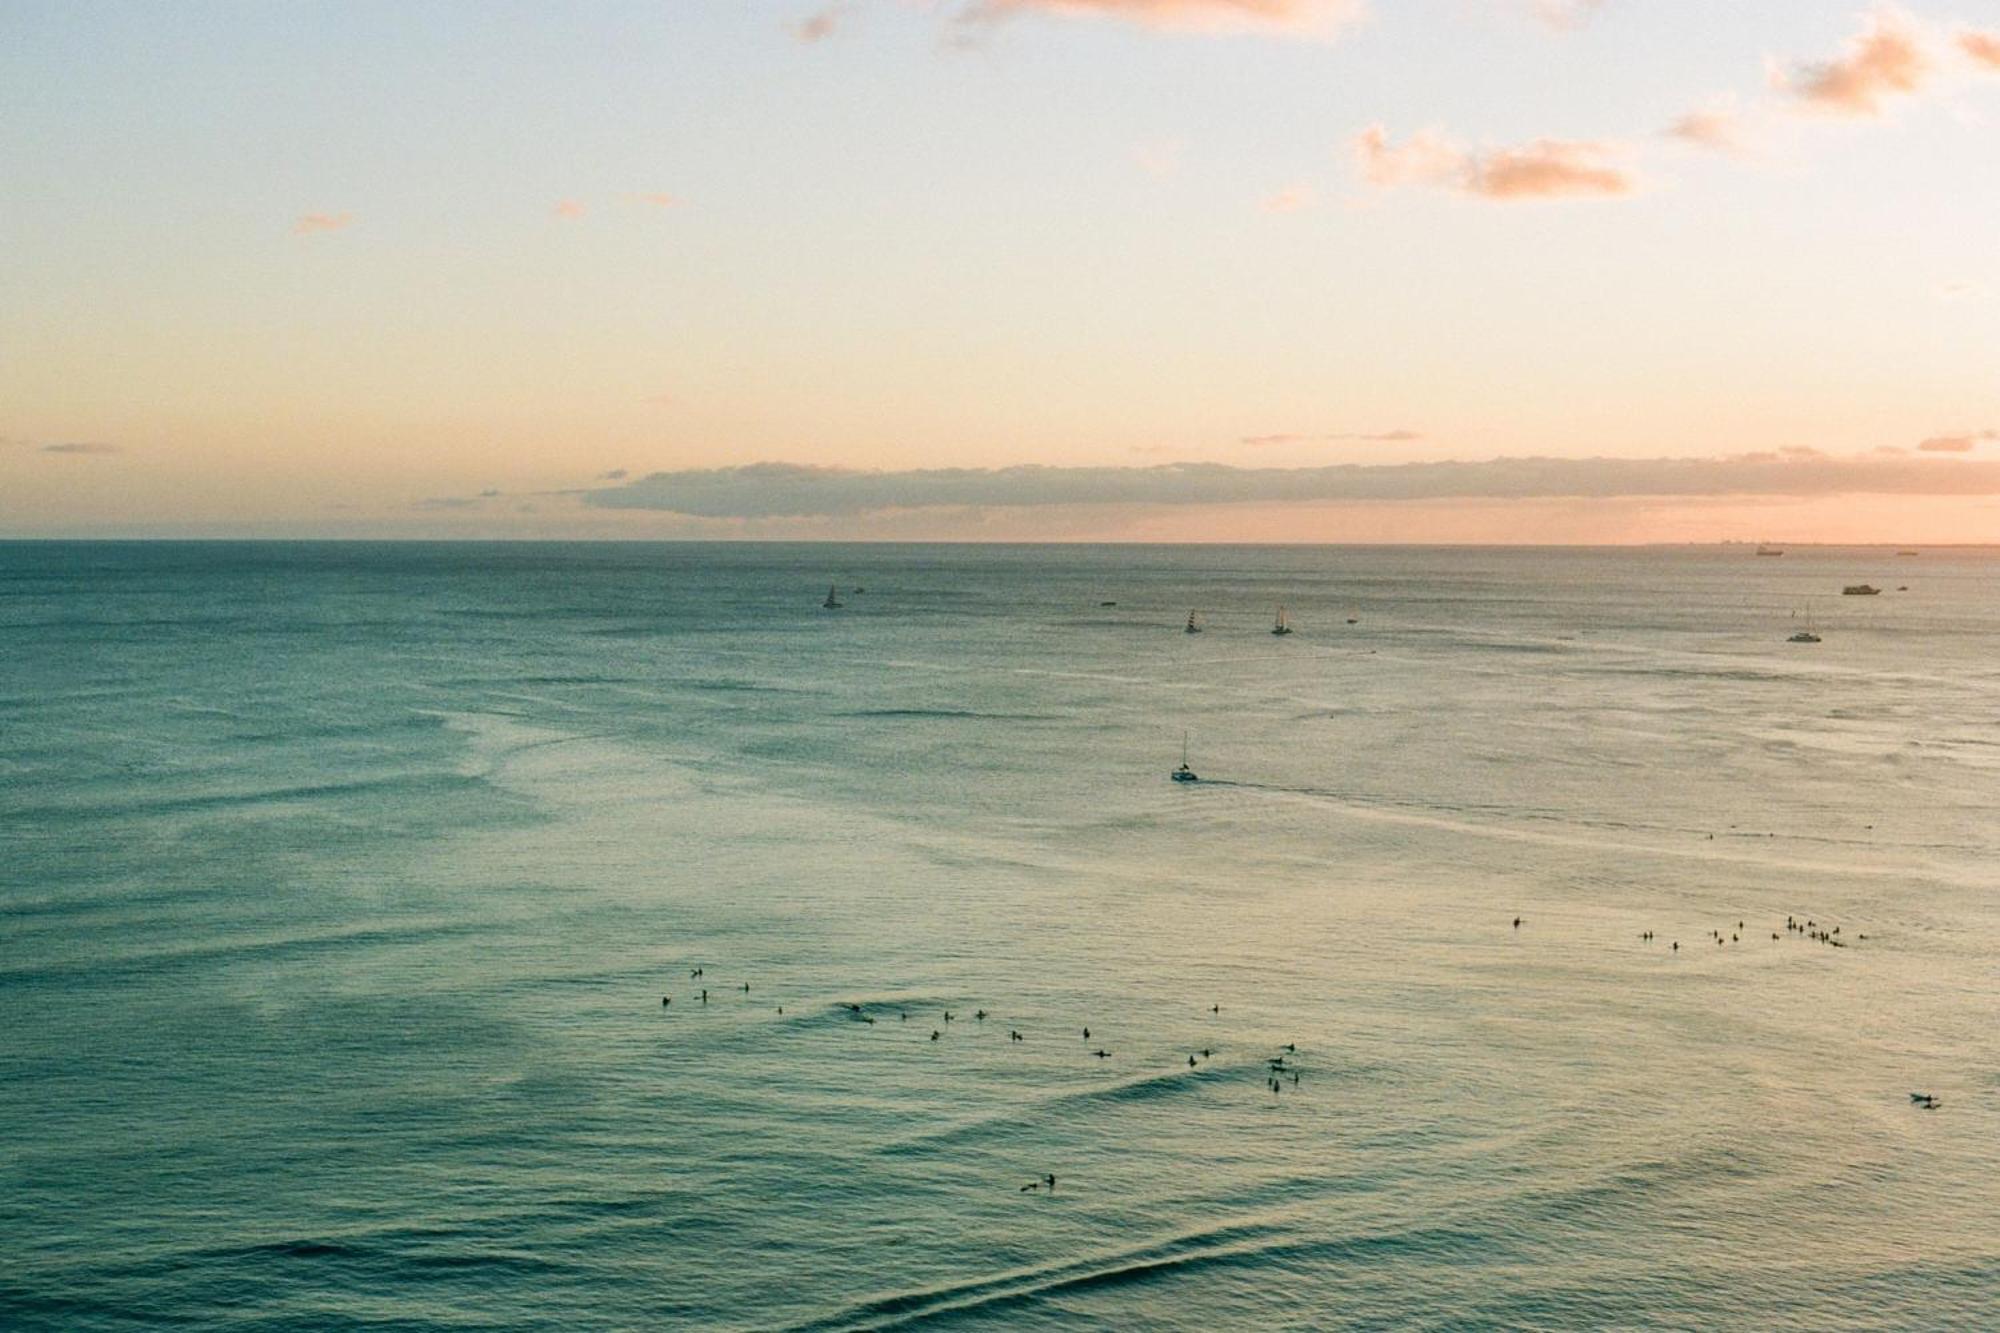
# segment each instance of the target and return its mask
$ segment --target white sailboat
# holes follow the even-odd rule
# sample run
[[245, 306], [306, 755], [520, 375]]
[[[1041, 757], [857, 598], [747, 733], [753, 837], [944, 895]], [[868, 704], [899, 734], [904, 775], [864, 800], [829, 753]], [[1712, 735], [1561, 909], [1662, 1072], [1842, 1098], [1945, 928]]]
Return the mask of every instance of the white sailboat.
[[1172, 772], [1171, 777], [1174, 782], [1191, 783], [1200, 781], [1198, 776], [1191, 768], [1188, 761], [1188, 745], [1187, 734], [1184, 730], [1183, 743], [1183, 760], [1179, 768]]
[[1191, 610], [1187, 620], [1184, 632], [1188, 634], [1202, 633], [1202, 627], [1198, 624], [1196, 611]]
[[1281, 603], [1277, 609], [1275, 623], [1271, 633], [1277, 636], [1291, 635], [1294, 631], [1288, 620], [1284, 607]]

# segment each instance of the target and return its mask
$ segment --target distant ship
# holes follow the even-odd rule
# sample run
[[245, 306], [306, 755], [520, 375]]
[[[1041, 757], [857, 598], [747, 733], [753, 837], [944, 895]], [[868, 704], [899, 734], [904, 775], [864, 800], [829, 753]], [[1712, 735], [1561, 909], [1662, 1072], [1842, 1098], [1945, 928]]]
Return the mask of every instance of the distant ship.
[[1783, 548], [1761, 543], [1756, 550], [1755, 555], [1760, 556], [1773, 557], [1782, 556], [1786, 553]]
[[1196, 612], [1191, 609], [1186, 623], [1184, 632], [1188, 634], [1202, 633], [1202, 628], [1197, 622]]
[[1897, 557], [1915, 557], [1920, 555], [1920, 551], [1913, 549], [1905, 549], [1894, 552]]
[[1844, 586], [1842, 592], [1846, 596], [1872, 596], [1880, 594], [1882, 590], [1866, 583]]
[[1293, 630], [1289, 623], [1283, 606], [1281, 604], [1277, 609], [1275, 623], [1271, 633], [1280, 636], [1293, 634]]
[[844, 604], [838, 599], [836, 586], [830, 585], [828, 594], [822, 605], [825, 609], [840, 609]]
[[1184, 731], [1183, 746], [1183, 760], [1180, 766], [1172, 772], [1171, 779], [1176, 782], [1185, 783], [1194, 783], [1200, 780], [1198, 776], [1191, 768], [1188, 761], [1188, 749], [1187, 736]]

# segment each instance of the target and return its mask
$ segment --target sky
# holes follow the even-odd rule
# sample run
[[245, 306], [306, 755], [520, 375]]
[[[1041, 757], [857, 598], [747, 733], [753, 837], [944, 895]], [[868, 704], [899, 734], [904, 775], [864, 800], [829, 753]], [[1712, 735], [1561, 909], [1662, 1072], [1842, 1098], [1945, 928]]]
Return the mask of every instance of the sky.
[[625, 0], [242, 4], [0, 0], [0, 536], [602, 537], [1413, 542], [2000, 542], [2000, 0], [1882, 6], [1815, 0]]

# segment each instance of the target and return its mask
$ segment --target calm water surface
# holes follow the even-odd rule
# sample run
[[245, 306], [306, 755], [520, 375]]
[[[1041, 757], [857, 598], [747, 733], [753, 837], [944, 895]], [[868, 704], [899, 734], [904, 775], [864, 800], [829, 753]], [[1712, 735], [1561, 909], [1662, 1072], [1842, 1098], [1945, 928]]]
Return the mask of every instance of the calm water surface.
[[[1310, 549], [14, 544], [0, 554], [0, 1319], [27, 1329], [1158, 1328], [2000, 1328], [2000, 558], [1966, 553]], [[1784, 643], [1811, 598], [1825, 643]], [[1185, 731], [1201, 785], [1169, 783]], [[1788, 915], [1840, 933], [1839, 949], [1785, 929]], [[1299, 632], [1266, 632], [1281, 601]]]

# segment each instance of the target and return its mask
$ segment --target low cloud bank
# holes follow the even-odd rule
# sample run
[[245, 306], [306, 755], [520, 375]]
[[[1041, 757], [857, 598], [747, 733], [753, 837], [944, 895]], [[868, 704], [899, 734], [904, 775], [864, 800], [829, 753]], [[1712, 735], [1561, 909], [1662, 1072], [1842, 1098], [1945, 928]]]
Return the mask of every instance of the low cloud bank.
[[1493, 460], [1288, 468], [1251, 468], [1189, 463], [1149, 467], [1046, 467], [866, 471], [776, 463], [652, 473], [615, 486], [581, 491], [582, 503], [595, 508], [669, 512], [693, 517], [747, 519], [848, 516], [917, 509], [1099, 505], [1172, 505], [1456, 499], [1886, 495], [1967, 496], [2000, 495], [2000, 463], [1884, 455], [1844, 457], [1794, 450], [1719, 458], [1501, 458]]

